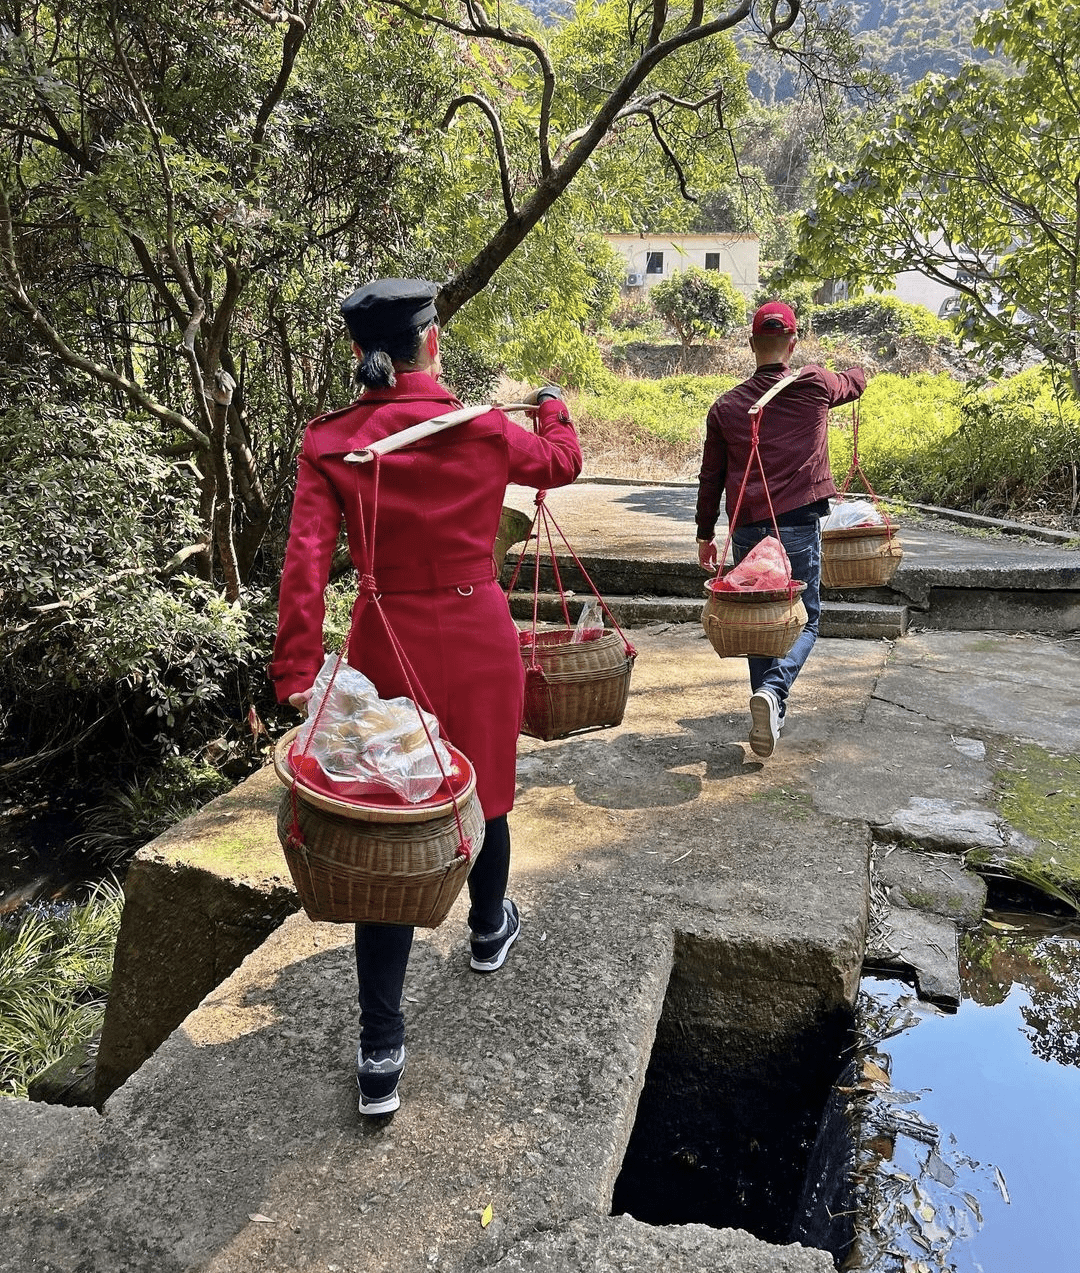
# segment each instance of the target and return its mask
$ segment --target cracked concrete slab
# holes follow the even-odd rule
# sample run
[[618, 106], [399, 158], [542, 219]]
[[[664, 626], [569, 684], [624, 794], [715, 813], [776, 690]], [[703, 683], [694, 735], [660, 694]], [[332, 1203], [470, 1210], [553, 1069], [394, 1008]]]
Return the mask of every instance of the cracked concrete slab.
[[896, 810], [890, 819], [881, 823], [870, 823], [875, 840], [883, 842], [905, 842], [918, 844], [932, 850], [961, 853], [974, 849], [1000, 854], [1006, 849], [1007, 841], [998, 816], [993, 810], [967, 807], [956, 801], [913, 796], [905, 808]]
[[958, 955], [958, 929], [955, 923], [941, 916], [918, 910], [892, 909], [884, 922], [881, 948], [866, 953], [875, 968], [914, 974], [919, 996], [942, 1006], [955, 1007], [959, 1005], [961, 992]]
[[1080, 642], [1053, 640], [1028, 633], [975, 632], [946, 634], [922, 631], [895, 645], [887, 673], [874, 692], [879, 698], [920, 715], [957, 735], [1004, 734], [1064, 755], [1080, 752]]
[[[761, 1241], [736, 1226], [702, 1232], [696, 1225], [657, 1230], [609, 1215], [663, 1013], [693, 1045], [685, 1072], [730, 1055], [752, 1075], [756, 1032], [763, 1031], [793, 1084], [805, 1073], [785, 1048], [791, 1030], [842, 1017], [857, 995], [867, 923], [868, 837], [865, 824], [820, 813], [809, 799], [813, 778], [864, 711], [884, 653], [880, 642], [827, 641], [799, 684], [800, 715], [767, 765], [749, 753], [746, 662], [718, 659], [697, 624], [634, 637], [639, 651], [625, 722], [618, 728], [548, 743], [522, 739], [511, 881], [523, 918], [523, 936], [497, 977], [469, 972], [464, 897], [439, 929], [417, 932], [405, 988], [409, 1057], [399, 1111], [389, 1120], [359, 1120], [355, 1102], [356, 990], [350, 929], [292, 916], [205, 999], [108, 1101], [101, 1112], [0, 1101], [0, 1269], [42, 1273], [314, 1273], [335, 1266], [342, 1273], [462, 1273], [543, 1266], [572, 1273], [662, 1266], [698, 1273], [826, 1273], [833, 1261], [824, 1252]], [[676, 972], [680, 988], [711, 970], [717, 993], [669, 1011], [666, 997]]]
[[886, 892], [890, 906], [930, 911], [968, 927], [978, 925], [986, 905], [987, 883], [975, 872], [967, 870], [952, 856], [922, 852], [914, 852], [891, 847], [884, 850], [875, 849], [875, 865], [877, 877]]

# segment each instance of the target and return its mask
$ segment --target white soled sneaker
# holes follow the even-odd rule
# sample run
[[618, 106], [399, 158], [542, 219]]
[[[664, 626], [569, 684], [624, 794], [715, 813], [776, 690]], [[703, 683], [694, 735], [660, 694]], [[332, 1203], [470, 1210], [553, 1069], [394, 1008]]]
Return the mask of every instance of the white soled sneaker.
[[749, 703], [752, 721], [749, 739], [751, 750], [757, 755], [763, 758], [769, 757], [773, 751], [781, 730], [780, 705], [775, 692], [767, 687], [762, 687], [751, 696]]

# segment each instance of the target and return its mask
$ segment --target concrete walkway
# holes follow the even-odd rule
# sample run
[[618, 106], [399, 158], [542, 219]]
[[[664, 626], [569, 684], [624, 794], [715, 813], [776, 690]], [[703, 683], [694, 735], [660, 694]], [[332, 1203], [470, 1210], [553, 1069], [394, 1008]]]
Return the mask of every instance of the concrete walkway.
[[[964, 523], [921, 515], [899, 519], [903, 560], [887, 588], [823, 593], [822, 636], [897, 636], [908, 624], [951, 630], [980, 629], [1070, 632], [1080, 628], [1080, 541], [1049, 531], [1058, 542], [992, 529], [1016, 524], [969, 516]], [[546, 494], [548, 511], [621, 622], [639, 623], [661, 618], [684, 622], [696, 619], [705, 575], [697, 564], [694, 521], [696, 487], [686, 484], [635, 486], [622, 483], [582, 481]], [[535, 510], [534, 491], [512, 486], [506, 503], [531, 517]], [[717, 528], [718, 549], [725, 547], [726, 525], [722, 515]], [[531, 593], [532, 577], [526, 572], [517, 590]], [[572, 568], [564, 577], [580, 590], [581, 583]], [[860, 622], [855, 602], [865, 609], [868, 622]], [[566, 555], [558, 535], [552, 532], [557, 552]], [[541, 545], [542, 563], [547, 561], [547, 542]], [[512, 564], [519, 551], [515, 547], [507, 559]], [[531, 547], [527, 555], [529, 569], [533, 564]]]
[[[0, 1269], [46, 1273], [199, 1270], [229, 1273], [519, 1270], [822, 1273], [835, 1267], [827, 1252], [787, 1244], [782, 1215], [764, 1241], [745, 1232], [752, 1213], [731, 1199], [730, 1152], [751, 1157], [773, 1109], [794, 1129], [818, 1110], [838, 1065], [842, 1026], [858, 984], [867, 932], [870, 830], [921, 798], [990, 809], [999, 759], [1021, 741], [1068, 753], [1080, 749], [1080, 643], [1074, 637], [922, 631], [897, 642], [822, 639], [799, 681], [783, 743], [764, 764], [746, 748], [746, 666], [716, 657], [697, 624], [659, 624], [632, 633], [639, 655], [622, 726], [550, 743], [521, 740], [512, 886], [526, 924], [505, 968], [489, 978], [469, 973], [462, 901], [439, 930], [418, 933], [406, 988], [410, 1056], [397, 1115], [363, 1123], [354, 1111], [355, 985], [348, 929], [290, 917], [209, 995], [98, 1112], [0, 1100]], [[552, 497], [557, 516], [577, 547], [616, 533], [625, 552], [686, 552], [685, 494], [616, 491], [617, 530], [571, 490]], [[204, 824], [246, 817], [245, 887], [277, 896], [283, 871], [274, 828], [277, 786], [260, 778], [213, 804]], [[678, 1222], [681, 1202], [714, 1194], [729, 1204], [724, 1228]], [[662, 1202], [672, 1223], [650, 1224], [611, 1212], [613, 1194]], [[1021, 546], [1018, 555], [1072, 570], [1059, 549]], [[638, 1185], [619, 1175], [633, 1158]]]

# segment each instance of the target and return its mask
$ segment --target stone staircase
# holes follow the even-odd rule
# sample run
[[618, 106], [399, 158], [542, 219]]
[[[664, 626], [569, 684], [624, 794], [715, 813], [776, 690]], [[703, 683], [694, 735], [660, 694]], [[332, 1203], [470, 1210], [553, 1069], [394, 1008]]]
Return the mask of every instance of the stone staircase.
[[[699, 622], [705, 600], [703, 571], [694, 563], [629, 560], [607, 557], [579, 556], [580, 562], [619, 625], [630, 628], [654, 624]], [[860, 593], [847, 591], [837, 595], [823, 590], [820, 636], [871, 639], [902, 637], [907, 630], [912, 607], [899, 595], [880, 588]], [[541, 559], [537, 615], [542, 622], [560, 622], [563, 618], [561, 602], [550, 560]], [[558, 571], [564, 593], [571, 594], [570, 617], [574, 622], [580, 610], [581, 600], [593, 593], [586, 579], [571, 556], [556, 556]], [[533, 618], [534, 560], [531, 549], [510, 598], [511, 613], [520, 623]], [[509, 586], [521, 552], [516, 549], [508, 552], [502, 575], [503, 586]]]

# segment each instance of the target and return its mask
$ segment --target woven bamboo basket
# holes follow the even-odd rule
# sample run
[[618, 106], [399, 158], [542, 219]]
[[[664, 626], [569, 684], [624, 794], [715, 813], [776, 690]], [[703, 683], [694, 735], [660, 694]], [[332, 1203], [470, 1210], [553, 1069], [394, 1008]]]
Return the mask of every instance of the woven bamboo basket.
[[720, 657], [782, 657], [788, 653], [807, 623], [807, 613], [800, 597], [806, 586], [797, 582], [791, 595], [787, 589], [755, 592], [715, 592], [707, 584], [705, 589], [708, 599], [702, 613], [702, 624], [712, 646]]
[[887, 524], [824, 530], [822, 534], [822, 586], [829, 588], [871, 587], [884, 585], [891, 580], [903, 556], [902, 546], [895, 527]]
[[526, 670], [525, 698], [521, 733], [544, 740], [561, 738], [576, 732], [615, 726], [622, 722], [627, 700], [634, 655], [627, 652], [623, 637], [610, 628], [595, 640], [571, 643], [572, 630], [562, 628], [552, 631], [537, 631], [535, 657], [532, 646], [521, 646]]
[[[483, 813], [475, 795], [475, 778], [470, 765], [464, 788], [456, 795], [462, 833], [473, 845], [468, 859], [459, 852], [460, 836], [454, 806], [444, 791], [421, 805], [393, 805], [335, 800], [295, 781], [288, 753], [298, 731], [293, 729], [275, 747], [274, 764], [279, 779], [287, 785], [279, 806], [277, 829], [291, 875], [306, 914], [314, 921], [341, 923], [381, 923], [436, 927], [444, 920], [457, 897], [482, 846], [485, 827]], [[293, 838], [294, 799], [302, 843]], [[451, 750], [459, 764], [465, 758]]]

